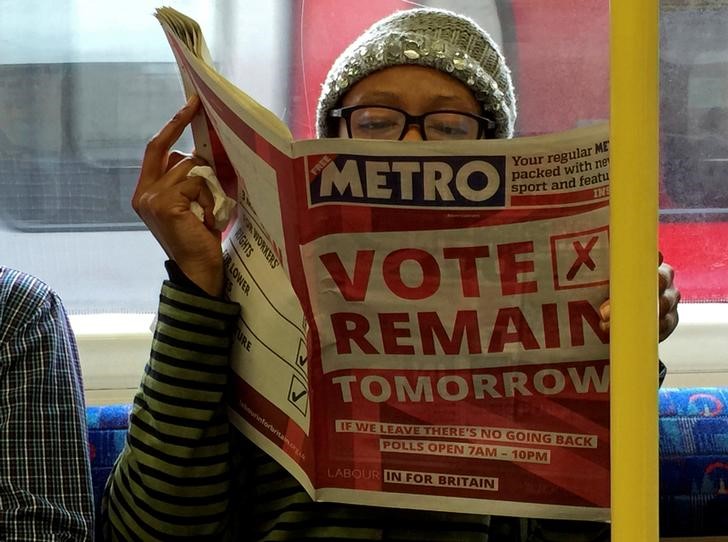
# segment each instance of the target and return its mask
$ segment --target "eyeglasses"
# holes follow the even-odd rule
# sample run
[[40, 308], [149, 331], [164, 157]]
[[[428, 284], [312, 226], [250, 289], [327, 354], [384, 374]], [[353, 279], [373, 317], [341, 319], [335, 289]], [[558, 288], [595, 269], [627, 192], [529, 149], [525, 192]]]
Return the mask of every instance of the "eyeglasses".
[[421, 115], [411, 115], [398, 108], [383, 106], [357, 105], [330, 110], [329, 116], [335, 118], [343, 118], [346, 124], [348, 136], [352, 138], [387, 140], [402, 140], [411, 125], [417, 125], [424, 140], [450, 140], [489, 139], [495, 137], [496, 124], [492, 119], [474, 114], [452, 110], [442, 110], [429, 112]]

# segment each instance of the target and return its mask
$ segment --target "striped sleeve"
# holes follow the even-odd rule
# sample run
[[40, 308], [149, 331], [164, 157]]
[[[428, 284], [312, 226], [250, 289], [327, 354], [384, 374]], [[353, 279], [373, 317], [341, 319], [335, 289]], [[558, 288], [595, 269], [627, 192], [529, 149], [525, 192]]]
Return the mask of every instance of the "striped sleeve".
[[239, 310], [238, 305], [187, 293], [170, 282], [165, 282], [162, 289], [157, 323], [149, 361], [132, 409], [126, 445], [116, 464], [108, 483], [102, 504], [103, 539], [116, 541], [188, 539], [193, 540], [223, 540], [227, 533], [230, 483], [228, 424], [223, 397], [227, 383], [228, 355], [232, 327]]

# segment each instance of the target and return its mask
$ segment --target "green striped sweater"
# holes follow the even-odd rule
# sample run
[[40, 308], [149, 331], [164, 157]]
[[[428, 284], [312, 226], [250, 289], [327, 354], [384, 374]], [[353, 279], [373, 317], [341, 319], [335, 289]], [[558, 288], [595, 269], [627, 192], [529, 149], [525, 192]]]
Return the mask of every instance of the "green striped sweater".
[[239, 306], [186, 292], [168, 281], [162, 288], [159, 312], [150, 358], [132, 409], [127, 442], [107, 485], [101, 512], [105, 541], [208, 540], [261, 541], [335, 541], [354, 540], [487, 542], [488, 538], [488, 517], [313, 502], [298, 483], [282, 468], [228, 425], [225, 398], [228, 367], [227, 354]]

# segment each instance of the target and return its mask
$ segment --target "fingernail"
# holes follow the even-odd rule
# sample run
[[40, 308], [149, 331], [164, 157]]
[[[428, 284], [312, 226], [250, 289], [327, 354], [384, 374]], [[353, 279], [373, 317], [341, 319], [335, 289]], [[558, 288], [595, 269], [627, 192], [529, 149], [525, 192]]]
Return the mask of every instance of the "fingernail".
[[188, 100], [185, 107], [192, 107], [196, 105], [199, 101], [199, 96], [195, 94], [188, 99]]

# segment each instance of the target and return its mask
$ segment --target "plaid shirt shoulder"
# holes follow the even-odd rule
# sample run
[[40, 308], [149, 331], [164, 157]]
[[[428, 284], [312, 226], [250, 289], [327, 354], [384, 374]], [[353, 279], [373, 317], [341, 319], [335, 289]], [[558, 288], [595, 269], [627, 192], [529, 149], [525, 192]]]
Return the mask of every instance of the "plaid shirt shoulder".
[[85, 410], [77, 348], [65, 311], [58, 297], [41, 281], [27, 274], [0, 267], [0, 539], [4, 541], [19, 540], [91, 540], [93, 532], [93, 510]]

